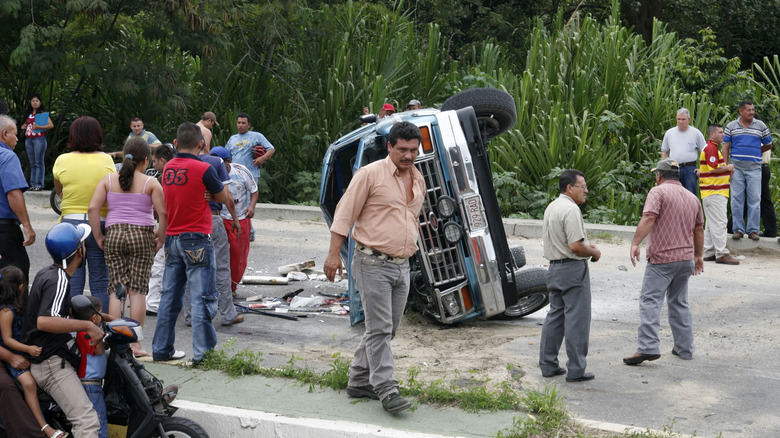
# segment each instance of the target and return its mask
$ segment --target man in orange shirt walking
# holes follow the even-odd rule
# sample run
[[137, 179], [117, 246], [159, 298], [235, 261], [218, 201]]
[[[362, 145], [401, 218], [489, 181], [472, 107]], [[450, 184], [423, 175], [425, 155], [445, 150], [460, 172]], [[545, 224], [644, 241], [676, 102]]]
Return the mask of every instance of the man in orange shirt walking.
[[337, 207], [331, 229], [331, 241], [328, 256], [325, 262], [324, 271], [329, 280], [333, 281], [336, 273], [342, 274], [340, 249], [354, 223], [351, 238], [355, 240], [355, 253], [352, 263], [352, 272], [361, 295], [365, 316], [365, 333], [357, 349], [349, 370], [348, 396], [380, 399], [385, 410], [393, 414], [408, 409], [412, 404], [399, 395], [399, 383], [393, 378], [394, 364], [390, 343], [400, 324], [409, 290], [409, 258], [417, 251], [418, 223], [425, 192], [423, 177], [414, 165], [422, 139], [419, 127], [407, 121], [393, 125], [388, 135], [388, 157], [361, 168], [354, 176]]

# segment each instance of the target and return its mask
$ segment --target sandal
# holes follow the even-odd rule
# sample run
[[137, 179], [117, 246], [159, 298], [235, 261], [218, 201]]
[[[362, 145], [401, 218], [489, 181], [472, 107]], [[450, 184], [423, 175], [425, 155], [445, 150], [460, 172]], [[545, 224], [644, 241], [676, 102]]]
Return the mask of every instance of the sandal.
[[[67, 438], [70, 434], [61, 430], [56, 430], [52, 436], [50, 437], [53, 438]], [[51, 428], [51, 427], [47, 422], [41, 429], [41, 431], [44, 431], [47, 427]]]

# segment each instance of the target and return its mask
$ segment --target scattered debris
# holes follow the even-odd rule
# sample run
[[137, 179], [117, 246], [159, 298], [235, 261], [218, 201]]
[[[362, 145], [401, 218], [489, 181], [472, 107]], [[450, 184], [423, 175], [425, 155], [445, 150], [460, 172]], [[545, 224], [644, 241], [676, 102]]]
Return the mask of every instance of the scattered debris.
[[257, 276], [249, 276], [245, 275], [242, 279], [242, 284], [256, 284], [279, 285], [287, 285], [289, 280], [285, 277]]
[[285, 275], [291, 272], [300, 272], [307, 268], [311, 268], [315, 266], [315, 260], [307, 260], [307, 261], [286, 265], [278, 267], [278, 271], [279, 275]]
[[309, 280], [309, 278], [307, 274], [302, 272], [297, 271], [287, 272], [287, 279], [291, 281], [305, 281]]
[[619, 264], [618, 269], [622, 271], [627, 271], [627, 270], [626, 266], [622, 265], [620, 265]]

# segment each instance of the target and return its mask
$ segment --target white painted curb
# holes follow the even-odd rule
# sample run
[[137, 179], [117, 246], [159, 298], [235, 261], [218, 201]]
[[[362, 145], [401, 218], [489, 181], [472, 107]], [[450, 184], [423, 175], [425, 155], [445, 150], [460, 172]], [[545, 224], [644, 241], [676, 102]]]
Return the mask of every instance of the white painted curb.
[[213, 405], [183, 400], [178, 400], [173, 403], [178, 409], [176, 416], [192, 419], [202, 426], [212, 438], [296, 438], [300, 437], [315, 438], [362, 438], [367, 437], [378, 438], [445, 438], [445, 436], [398, 430], [375, 425], [348, 422], [299, 417]]

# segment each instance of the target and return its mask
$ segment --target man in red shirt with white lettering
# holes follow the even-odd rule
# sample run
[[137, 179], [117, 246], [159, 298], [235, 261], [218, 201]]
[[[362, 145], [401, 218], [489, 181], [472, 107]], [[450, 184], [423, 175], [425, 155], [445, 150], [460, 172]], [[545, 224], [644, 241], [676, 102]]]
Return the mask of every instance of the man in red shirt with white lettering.
[[211, 321], [217, 313], [217, 300], [215, 256], [210, 234], [212, 230], [211, 210], [204, 196], [205, 191], [209, 191], [216, 202], [227, 203], [230, 199], [215, 171], [209, 164], [198, 159], [199, 152], [205, 145], [200, 129], [195, 123], [187, 122], [179, 126], [174, 144], [179, 152], [166, 165], [162, 175], [163, 189], [167, 206], [168, 218], [165, 245], [166, 258], [162, 292], [153, 342], [153, 358], [156, 362], [183, 358], [185, 353], [174, 349], [176, 320], [183, 306], [185, 288], [189, 290], [191, 299], [193, 350], [193, 363], [202, 360], [205, 353], [216, 346], [216, 333]]
[[694, 350], [691, 309], [688, 303], [688, 281], [691, 275], [697, 275], [703, 272], [703, 214], [698, 198], [683, 187], [679, 181], [679, 165], [670, 158], [663, 158], [652, 171], [656, 173], [656, 185], [648, 194], [641, 219], [631, 244], [630, 257], [634, 267], [640, 256], [639, 244], [649, 235], [646, 251], [648, 260], [640, 296], [640, 325], [638, 330], [637, 353], [622, 360], [628, 365], [637, 365], [646, 360], [655, 360], [661, 357], [659, 346], [659, 336], [661, 306], [666, 295], [670, 325], [674, 341], [672, 354], [686, 360], [691, 360]]

